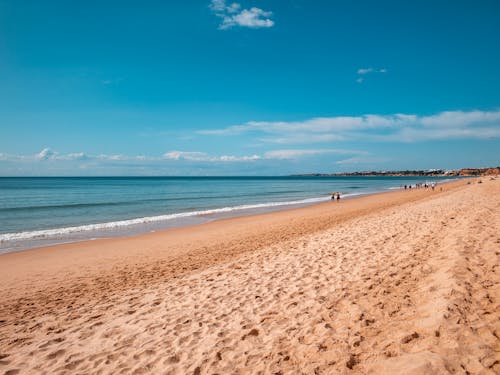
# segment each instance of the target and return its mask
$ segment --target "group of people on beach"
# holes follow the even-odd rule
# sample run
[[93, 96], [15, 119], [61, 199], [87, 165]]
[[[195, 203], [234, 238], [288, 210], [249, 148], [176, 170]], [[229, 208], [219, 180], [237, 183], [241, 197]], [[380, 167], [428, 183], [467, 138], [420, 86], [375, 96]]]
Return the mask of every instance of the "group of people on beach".
[[[405, 190], [418, 189], [427, 189], [431, 188], [433, 192], [434, 191], [436, 187], [436, 182], [432, 182], [430, 183], [424, 182], [426, 183], [416, 183], [415, 185], [407, 184], [402, 185], [401, 183], [400, 188]], [[338, 192], [333, 192], [331, 195], [331, 200], [333, 201], [337, 200], [338, 203], [340, 200], [340, 193]]]
[[419, 189], [424, 188], [426, 189], [431, 188], [433, 192], [435, 190], [436, 184], [437, 183], [433, 182], [429, 184], [426, 182], [424, 183], [416, 183], [413, 187], [411, 184], [407, 185], [408, 184], [400, 185], [401, 189], [407, 190], [411, 190], [412, 188]]

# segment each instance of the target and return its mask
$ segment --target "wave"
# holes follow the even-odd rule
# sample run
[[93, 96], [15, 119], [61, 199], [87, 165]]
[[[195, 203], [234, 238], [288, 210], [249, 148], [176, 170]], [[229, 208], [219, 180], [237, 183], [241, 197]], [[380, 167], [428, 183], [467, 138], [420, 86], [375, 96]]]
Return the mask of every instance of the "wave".
[[[328, 201], [331, 197], [318, 197], [292, 201], [276, 202], [271, 202], [256, 204], [242, 205], [226, 207], [197, 211], [184, 212], [165, 215], [146, 217], [101, 223], [51, 229], [0, 234], [0, 243], [16, 240], [27, 240], [31, 239], [52, 237], [80, 232], [109, 229], [157, 222], [183, 218], [222, 213], [227, 213], [235, 211], [274, 207], [291, 205], [310, 204]], [[352, 196], [358, 194], [346, 194], [345, 197]]]
[[[141, 205], [145, 203], [157, 202], [161, 202], [184, 201], [188, 199], [191, 201], [224, 198], [228, 198], [222, 195], [218, 196], [211, 195], [199, 196], [194, 195], [189, 197], [157, 198], [152, 198], [136, 200], [105, 202], [72, 203], [64, 204], [42, 205], [23, 206], [0, 208], [0, 213], [4, 213], [40, 210], [63, 210], [68, 209], [91, 208], [117, 206], [126, 206]], [[251, 197], [266, 195], [280, 195], [284, 193], [299, 193], [302, 191], [285, 190], [284, 191], [268, 192], [234, 195], [238, 198]]]
[[[25, 211], [42, 210], [51, 209], [49, 210], [59, 209], [76, 208], [74, 209], [82, 208], [116, 206], [134, 205], [138, 205], [150, 202], [175, 201], [181, 201], [187, 199], [184, 197], [180, 198], [153, 198], [137, 200], [106, 202], [75, 203], [65, 204], [23, 206], [16, 207], [0, 208], [0, 212]], [[210, 199], [214, 197], [210, 196], [199, 196], [197, 197], [190, 197], [190, 200], [195, 200]]]

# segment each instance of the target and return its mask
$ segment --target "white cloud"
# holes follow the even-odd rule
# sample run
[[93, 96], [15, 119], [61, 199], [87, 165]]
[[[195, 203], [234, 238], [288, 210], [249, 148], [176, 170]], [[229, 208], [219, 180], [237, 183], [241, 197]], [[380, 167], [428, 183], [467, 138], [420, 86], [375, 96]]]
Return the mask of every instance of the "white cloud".
[[237, 162], [254, 161], [259, 160], [262, 158], [261, 157], [257, 155], [245, 156], [238, 156], [224, 155], [217, 158], [213, 159], [213, 161], [232, 162]]
[[191, 151], [170, 151], [162, 155], [164, 159], [175, 160], [185, 160], [205, 162], [232, 162], [253, 161], [261, 159], [261, 157], [257, 155], [243, 156], [226, 155], [218, 156], [211, 156], [203, 152]]
[[367, 152], [354, 150], [334, 149], [282, 149], [265, 152], [263, 155], [247, 155], [241, 156], [227, 155], [215, 156], [200, 152], [169, 151], [162, 156], [166, 159], [175, 160], [184, 160], [215, 163], [220, 162], [254, 162], [260, 160], [279, 160], [294, 159], [323, 154], [351, 154], [353, 155], [358, 154], [363, 155]]
[[410, 142], [426, 140], [469, 138], [482, 139], [500, 137], [500, 110], [490, 111], [476, 111], [467, 112], [461, 111], [448, 111], [428, 116], [420, 116], [412, 114], [373, 115], [353, 116], [321, 117], [308, 119], [301, 121], [250, 121], [244, 124], [218, 129], [198, 131], [202, 134], [228, 136], [246, 133], [255, 134], [260, 141], [281, 144], [301, 144], [340, 141], [365, 140], [373, 141]]
[[265, 153], [264, 157], [267, 159], [295, 159], [307, 156], [314, 156], [324, 154], [367, 154], [363, 151], [350, 150], [336, 149], [285, 149], [283, 150], [276, 150], [270, 151]]
[[241, 5], [238, 3], [232, 3], [227, 5], [225, 0], [212, 0], [209, 6], [213, 13], [222, 20], [219, 26], [219, 29], [228, 29], [236, 26], [252, 28], [268, 28], [274, 26], [274, 22], [270, 17], [272, 16], [272, 12], [263, 10], [259, 8], [253, 7], [249, 9], [241, 9]]
[[225, 0], [212, 0], [209, 6], [209, 7], [212, 11], [217, 13], [226, 11], [227, 5], [226, 7]]
[[232, 27], [238, 25], [238, 26], [254, 28], [259, 28], [263, 27], [268, 28], [274, 26], [274, 21], [266, 17], [272, 16], [272, 12], [262, 10], [258, 8], [253, 7], [248, 10], [245, 9], [238, 13], [229, 17], [224, 17], [222, 26], [220, 27], [224, 29]]
[[357, 71], [358, 76], [356, 80], [357, 83], [361, 83], [364, 82], [364, 78], [362, 76], [369, 74], [377, 73], [381, 73], [382, 74], [387, 73], [387, 69], [385, 68], [381, 68], [377, 69], [370, 67], [366, 68], [359, 68]]
[[472, 111], [468, 112], [458, 111], [446, 111], [435, 115], [424, 117], [422, 119], [422, 125], [427, 126], [449, 127], [450, 126], [461, 127], [476, 123], [483, 123], [500, 122], [500, 111], [492, 111], [488, 112], [480, 111]]
[[226, 8], [229, 13], [236, 13], [241, 7], [242, 6], [238, 3], [233, 3]]
[[189, 160], [198, 160], [203, 159], [206, 155], [205, 153], [201, 152], [195, 152], [171, 151], [164, 154], [163, 153], [163, 158], [167, 159], [176, 160], [184, 159]]
[[496, 127], [456, 127], [434, 128], [408, 128], [402, 129], [397, 133], [380, 137], [378, 139], [385, 141], [416, 142], [420, 141], [439, 140], [464, 139], [492, 139], [500, 137], [500, 124]]
[[361, 68], [359, 69], [358, 69], [357, 73], [361, 75], [367, 74], [373, 71], [373, 68]]
[[[47, 147], [34, 156], [35, 160], [41, 161], [45, 161], [49, 160], [54, 161], [58, 160], [59, 161], [84, 160], [91, 159], [93, 157], [81, 152], [65, 154], [61, 154], [52, 150], [51, 148]], [[11, 158], [15, 158], [29, 161], [30, 160], [34, 158], [27, 155], [16, 156], [12, 155]]]
[[49, 160], [52, 162], [91, 161], [100, 162], [130, 162], [141, 163], [146, 162], [161, 163], [166, 160], [179, 161], [185, 160], [186, 161], [209, 162], [250, 162], [262, 159], [260, 155], [245, 155], [241, 156], [229, 155], [212, 156], [204, 152], [194, 151], [171, 151], [164, 153], [161, 157], [147, 156], [144, 155], [130, 156], [119, 154], [105, 154], [93, 155], [82, 152], [75, 153], [61, 154], [53, 151], [49, 148], [44, 148], [41, 152], [35, 155], [16, 155], [0, 153], [0, 161], [17, 161], [30, 162], [44, 160]]
[[87, 160], [91, 158], [83, 152], [79, 152], [77, 153], [71, 153], [66, 155], [65, 158], [68, 160]]
[[246, 133], [261, 133], [273, 136], [261, 139], [262, 141], [285, 144], [286, 143], [302, 143], [321, 142], [347, 139], [345, 132], [387, 128], [398, 126], [414, 121], [415, 116], [411, 115], [397, 114], [392, 115], [375, 115], [353, 116], [321, 117], [298, 121], [287, 122], [281, 121], [272, 122], [266, 121], [251, 121], [241, 125], [236, 125], [221, 129], [199, 131], [200, 134], [223, 135], [232, 135]]
[[269, 143], [282, 144], [289, 144], [312, 143], [316, 143], [334, 141], [341, 141], [345, 139], [342, 135], [332, 134], [313, 134], [304, 132], [304, 133], [289, 134], [282, 137], [268, 137], [260, 138], [260, 141]]
[[8, 160], [39, 161], [73, 161], [96, 160], [101, 160], [118, 161], [129, 160], [130, 158], [124, 155], [110, 155], [106, 154], [94, 155], [87, 154], [83, 152], [76, 152], [65, 154], [61, 154], [52, 150], [50, 147], [46, 147], [37, 154], [33, 156], [34, 155], [6, 155]]
[[50, 148], [47, 147], [45, 148], [37, 154], [35, 155], [35, 159], [40, 161], [45, 160], [53, 159], [57, 154], [50, 149]]
[[365, 75], [371, 73], [386, 73], [388, 69], [384, 68], [376, 69], [370, 67], [368, 68], [361, 68], [357, 70], [357, 73], [360, 75]]
[[220, 129], [209, 129], [201, 130], [197, 131], [198, 134], [207, 135], [234, 135], [246, 132], [248, 130], [249, 130], [247, 126], [243, 125], [234, 125], [236, 126], [232, 126]]

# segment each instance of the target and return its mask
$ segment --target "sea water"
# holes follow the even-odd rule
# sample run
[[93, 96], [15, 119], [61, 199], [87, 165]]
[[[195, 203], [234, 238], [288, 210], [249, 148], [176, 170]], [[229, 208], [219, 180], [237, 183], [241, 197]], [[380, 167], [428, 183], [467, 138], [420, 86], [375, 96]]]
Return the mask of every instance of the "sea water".
[[58, 177], [19, 178], [0, 177], [0, 253], [8, 252], [53, 244], [97, 238], [122, 236], [187, 225], [198, 224], [224, 217], [237, 216], [297, 207], [329, 200], [331, 192], [340, 192], [343, 198], [397, 189], [402, 185], [447, 180], [441, 177], [337, 176], [331, 177], [290, 176], [286, 177]]

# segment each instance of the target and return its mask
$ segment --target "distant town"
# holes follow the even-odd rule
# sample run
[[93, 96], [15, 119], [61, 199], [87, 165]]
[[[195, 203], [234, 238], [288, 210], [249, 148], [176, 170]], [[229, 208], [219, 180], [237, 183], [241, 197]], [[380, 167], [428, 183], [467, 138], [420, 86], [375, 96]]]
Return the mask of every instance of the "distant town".
[[297, 174], [292, 176], [316, 176], [320, 177], [331, 176], [477, 176], [496, 175], [500, 175], [500, 167], [494, 167], [490, 168], [466, 168], [454, 170], [433, 169], [425, 170], [414, 170], [392, 171], [371, 171], [349, 172], [342, 172], [327, 174], [318, 173], [304, 174]]

